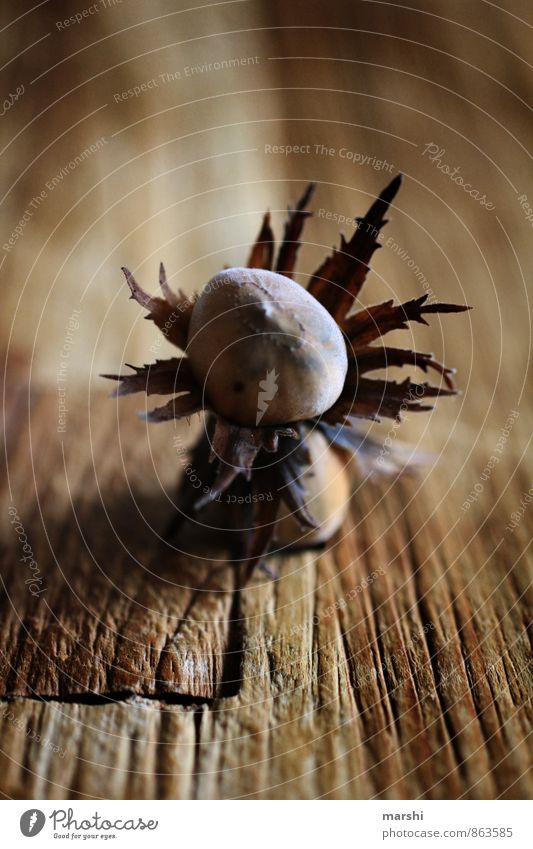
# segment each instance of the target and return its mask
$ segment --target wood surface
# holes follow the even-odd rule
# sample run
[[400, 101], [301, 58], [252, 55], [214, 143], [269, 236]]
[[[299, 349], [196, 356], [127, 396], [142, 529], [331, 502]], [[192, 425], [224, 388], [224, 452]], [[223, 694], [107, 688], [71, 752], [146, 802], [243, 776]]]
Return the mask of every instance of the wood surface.
[[[408, 2], [272, 0], [214, 4], [127, 0], [60, 32], [55, 23], [73, 14], [71, 2], [2, 4], [4, 98], [24, 84], [25, 92], [4, 115], [2, 246], [55, 174], [59, 183], [25, 222], [12, 250], [1, 253], [0, 339], [6, 374], [1, 452], [0, 794], [14, 798], [323, 798], [394, 799], [531, 798], [533, 654], [531, 649], [533, 524], [531, 255], [531, 3], [526, 0], [412, 0]], [[354, 470], [350, 515], [330, 547], [271, 557], [279, 581], [259, 574], [243, 589], [225, 537], [201, 528], [181, 533], [172, 547], [162, 541], [184, 462], [180, 452], [200, 432], [201, 422], [147, 426], [135, 416], [145, 398], [110, 400], [98, 374], [176, 354], [128, 297], [119, 267], [126, 263], [150, 292], [156, 292], [159, 261], [164, 261], [171, 285], [191, 294], [224, 266], [243, 264], [267, 208], [279, 241], [288, 205], [314, 180], [314, 217], [306, 223], [296, 280], [305, 284], [351, 223], [399, 171], [405, 177], [376, 257], [361, 297], [364, 304], [421, 297], [472, 305], [471, 313], [442, 317], [390, 341], [430, 353], [455, 368], [461, 395], [392, 431], [389, 423], [368, 426], [373, 438], [411, 441], [429, 456], [418, 477], [379, 479]], [[259, 57], [255, 64], [185, 77], [183, 69], [233, 57]], [[69, 334], [65, 430], [59, 433], [58, 366]], [[15, 514], [39, 571], [36, 596], [19, 537]], [[136, 97], [115, 97], [166, 72], [173, 79]], [[448, 176], [454, 169], [495, 207], [489, 210]], [[267, 154], [266, 145], [309, 145], [310, 155]], [[103, 136], [105, 143], [73, 170], [64, 167]], [[440, 148], [443, 168], [425, 152], [429, 143]]]
[[457, 508], [464, 486], [450, 479], [445, 463], [417, 479], [354, 482], [351, 516], [328, 549], [272, 557], [279, 581], [259, 575], [243, 590], [217, 536], [203, 541], [203, 557], [183, 556], [157, 540], [173, 511], [164, 494], [171, 496], [179, 465], [168, 463], [169, 444], [177, 432], [167, 425], [149, 429], [133, 415], [134, 404], [71, 395], [68, 434], [54, 434], [58, 398], [46, 391], [30, 401], [23, 387], [16, 391], [6, 429], [10, 460], [3, 510], [14, 504], [42, 573], [44, 592], [37, 598], [28, 592], [14, 528], [7, 525], [0, 623], [2, 702], [0, 789], [8, 797], [257, 798], [526, 798], [531, 792], [532, 653], [527, 628], [532, 611], [527, 519], [510, 534], [504, 527], [525, 485], [521, 475], [506, 489], [499, 469], [487, 484], [499, 506], [487, 517]]

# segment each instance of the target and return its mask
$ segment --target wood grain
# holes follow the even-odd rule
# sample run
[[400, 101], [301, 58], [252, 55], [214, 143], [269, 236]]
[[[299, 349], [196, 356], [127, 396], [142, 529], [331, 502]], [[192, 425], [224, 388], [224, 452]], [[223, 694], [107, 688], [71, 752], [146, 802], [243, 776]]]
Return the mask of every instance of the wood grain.
[[[523, 500], [533, 489], [531, 361], [531, 225], [529, 77], [531, 2], [435, 2], [217, 3], [206, 12], [153, 0], [148, 23], [144, 3], [123, 3], [64, 33], [56, 30], [72, 4], [59, 0], [16, 18], [4, 47], [5, 96], [24, 82], [27, 91], [4, 117], [12, 130], [1, 158], [7, 180], [3, 243], [23, 220], [22, 235], [3, 257], [0, 344], [6, 351], [7, 379], [1, 448], [0, 795], [17, 798], [495, 799], [532, 797], [533, 655], [531, 641], [533, 504]], [[153, 293], [161, 259], [174, 286], [190, 294], [225, 265], [241, 265], [267, 208], [278, 240], [287, 210], [310, 180], [316, 182], [315, 215], [306, 225], [296, 280], [304, 283], [380, 190], [399, 171], [405, 180], [364, 290], [362, 304], [419, 297], [470, 304], [474, 310], [390, 340], [428, 352], [456, 367], [461, 396], [389, 433], [433, 453], [417, 479], [381, 480], [354, 475], [350, 516], [330, 548], [272, 557], [279, 581], [259, 575], [243, 590], [225, 536], [202, 528], [182, 530], [173, 548], [162, 542], [183, 464], [181, 453], [201, 424], [146, 426], [134, 415], [146, 399], [107, 400], [96, 373], [173, 354], [127, 296], [119, 268], [126, 262]], [[115, 103], [114, 95], [164, 74], [233, 56], [259, 57], [257, 64], [183, 78]], [[80, 309], [66, 370], [66, 429], [58, 433], [57, 372], [69, 314]], [[10, 511], [14, 510], [39, 570], [38, 596], [31, 593], [32, 577]], [[102, 135], [107, 143], [72, 172], [64, 167]], [[309, 155], [267, 155], [265, 145], [309, 145]], [[495, 205], [490, 211], [449, 177], [453, 170]], [[27, 221], [30, 203], [57, 174], [65, 176]], [[438, 146], [446, 171], [424, 153], [429, 143]], [[370, 428], [382, 440], [389, 424]]]
[[446, 475], [442, 467], [413, 480], [356, 482], [351, 515], [331, 548], [271, 558], [281, 577], [274, 582], [259, 576], [243, 591], [219, 536], [203, 539], [193, 558], [163, 546], [158, 536], [173, 510], [167, 501], [180, 465], [168, 463], [172, 428], [146, 431], [128, 409], [109, 416], [109, 401], [100, 394], [91, 399], [90, 414], [83, 399], [71, 394], [68, 433], [50, 439], [58, 402], [51, 392], [32, 399], [27, 426], [8, 427], [10, 496], [4, 491], [4, 511], [14, 504], [41, 571], [45, 590], [38, 598], [30, 594], [13, 524], [6, 531], [0, 625], [2, 712], [1, 792], [10, 797], [315, 798], [523, 798], [531, 794], [532, 653], [527, 631], [532, 609], [527, 518], [510, 534], [504, 523], [516, 505], [523, 477], [510, 490], [496, 470], [488, 485], [501, 502], [488, 523], [476, 510], [461, 512], [466, 482]]

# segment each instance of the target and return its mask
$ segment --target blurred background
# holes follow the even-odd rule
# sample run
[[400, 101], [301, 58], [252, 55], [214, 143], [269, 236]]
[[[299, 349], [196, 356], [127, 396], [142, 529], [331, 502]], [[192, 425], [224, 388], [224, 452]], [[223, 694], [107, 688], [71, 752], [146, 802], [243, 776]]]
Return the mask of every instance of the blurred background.
[[[362, 296], [364, 304], [388, 298], [409, 299], [427, 292], [432, 299], [472, 304], [472, 313], [433, 320], [431, 329], [415, 325], [416, 346], [457, 367], [461, 398], [441, 403], [437, 414], [406, 424], [405, 434], [430, 428], [437, 451], [454, 435], [450, 463], [460, 465], [475, 441], [496, 439], [511, 410], [519, 410], [529, 379], [531, 316], [529, 296], [533, 197], [530, 156], [532, 7], [526, 0], [413, 0], [408, 4], [375, 0], [267, 0], [226, 0], [216, 3], [125, 0], [23, 3], [2, 5], [2, 203], [0, 267], [3, 297], [0, 325], [8, 375], [26, 375], [34, 389], [56, 385], [60, 368], [67, 393], [108, 390], [97, 374], [173, 353], [129, 295], [119, 267], [127, 264], [147, 290], [156, 291], [160, 259], [165, 263], [171, 284], [192, 293], [225, 265], [243, 265], [265, 209], [270, 208], [276, 233], [281, 234], [287, 203], [296, 200], [308, 180], [317, 182], [313, 216], [305, 232], [298, 278], [303, 284], [343, 231], [349, 237], [353, 223], [338, 220], [362, 214], [392, 176], [402, 171], [405, 179]], [[530, 427], [523, 415], [512, 432], [519, 455]], [[405, 348], [414, 342], [404, 334], [400, 339]]]

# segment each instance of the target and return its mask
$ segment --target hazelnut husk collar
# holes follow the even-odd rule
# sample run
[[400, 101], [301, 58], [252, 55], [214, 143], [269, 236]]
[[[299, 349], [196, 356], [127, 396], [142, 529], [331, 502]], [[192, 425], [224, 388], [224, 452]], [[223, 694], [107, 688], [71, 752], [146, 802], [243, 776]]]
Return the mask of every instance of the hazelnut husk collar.
[[[391, 300], [354, 311], [354, 306], [368, 274], [370, 260], [380, 245], [378, 240], [388, 209], [402, 183], [397, 175], [374, 202], [348, 241], [342, 235], [340, 244], [310, 277], [303, 307], [294, 304], [296, 283], [292, 282], [301, 236], [314, 186], [309, 184], [294, 209], [290, 209], [277, 257], [269, 211], [265, 214], [257, 239], [248, 257], [247, 268], [261, 271], [247, 273], [245, 269], [227, 269], [222, 273], [234, 286], [235, 301], [227, 300], [228, 317], [240, 309], [254, 332], [254, 309], [276, 308], [282, 328], [285, 308], [292, 316], [311, 315], [302, 325], [316, 320], [308, 296], [315, 300], [318, 330], [332, 319], [342, 334], [345, 348], [328, 353], [333, 376], [342, 378], [327, 409], [320, 408], [321, 398], [297, 421], [287, 403], [287, 420], [283, 421], [284, 403], [277, 404], [274, 422], [260, 424], [246, 419], [246, 423], [231, 420], [231, 410], [246, 407], [222, 403], [228, 391], [242, 392], [245, 384], [236, 373], [231, 375], [231, 385], [220, 387], [226, 371], [219, 369], [219, 383], [199, 382], [198, 361], [205, 358], [211, 325], [196, 321], [195, 335], [189, 335], [204, 299], [218, 295], [212, 280], [198, 297], [171, 290], [161, 263], [159, 282], [162, 296], [153, 296], [144, 291], [127, 268], [123, 269], [133, 299], [149, 312], [147, 316], [184, 355], [142, 366], [131, 366], [132, 374], [103, 375], [120, 383], [113, 395], [136, 393], [173, 395], [167, 403], [144, 414], [149, 423], [185, 418], [205, 410], [208, 414], [210, 435], [195, 446], [194, 461], [202, 464], [209, 479], [208, 494], [198, 501], [183, 478], [178, 505], [182, 516], [200, 512], [225, 492], [238, 491], [241, 504], [234, 526], [249, 529], [242, 532], [247, 577], [271, 545], [282, 500], [305, 529], [316, 525], [306, 505], [301, 479], [308, 460], [306, 434], [318, 427], [333, 446], [345, 452], [377, 455], [377, 444], [354, 425], [362, 419], [379, 421], [382, 416], [400, 421], [402, 410], [421, 411], [433, 409], [427, 400], [456, 394], [451, 370], [430, 354], [380, 344], [381, 337], [394, 330], [406, 329], [411, 321], [427, 325], [426, 315], [464, 312], [469, 306], [428, 302], [428, 294], [398, 305]], [[392, 366], [411, 366], [439, 374], [440, 385], [415, 382], [408, 376], [403, 382], [367, 377], [369, 373]], [[253, 284], [258, 288], [259, 296], [243, 301], [240, 287]], [[272, 500], [247, 499], [247, 495], [272, 492]], [[226, 343], [212, 360], [216, 363], [232, 347]], [[305, 382], [305, 359], [301, 363], [307, 392], [313, 392], [314, 384]], [[201, 345], [193, 346], [199, 331], [205, 334]], [[235, 342], [249, 344], [249, 336], [243, 333]], [[273, 367], [266, 380], [272, 379], [280, 373]], [[241, 360], [236, 349], [234, 362], [238, 371]], [[275, 332], [265, 341], [276, 343]], [[224, 314], [218, 315], [224, 332]], [[221, 334], [214, 323], [213, 336]], [[211, 310], [209, 322], [215, 321]]]

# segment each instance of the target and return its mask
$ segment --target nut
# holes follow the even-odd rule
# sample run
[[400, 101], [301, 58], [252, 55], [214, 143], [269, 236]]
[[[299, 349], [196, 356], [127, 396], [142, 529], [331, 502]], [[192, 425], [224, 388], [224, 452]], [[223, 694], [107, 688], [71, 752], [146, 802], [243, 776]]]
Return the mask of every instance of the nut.
[[305, 438], [310, 457], [310, 465], [303, 474], [301, 479], [305, 492], [306, 505], [319, 526], [313, 530], [302, 530], [298, 522], [284, 503], [281, 509], [275, 534], [278, 545], [284, 547], [305, 547], [326, 542], [340, 527], [348, 511], [349, 501], [351, 493], [350, 476], [342, 456], [338, 451], [331, 447], [323, 434], [315, 429]]
[[[296, 282], [280, 274], [260, 269], [232, 268], [216, 275], [206, 284], [193, 309], [190, 323], [187, 351], [194, 375], [213, 409], [228, 420], [244, 426], [264, 425], [279, 425], [320, 416], [336, 401], [342, 390], [348, 366], [345, 342], [339, 327], [323, 306]], [[259, 416], [258, 400], [262, 382], [269, 376], [271, 389], [269, 402]]]

